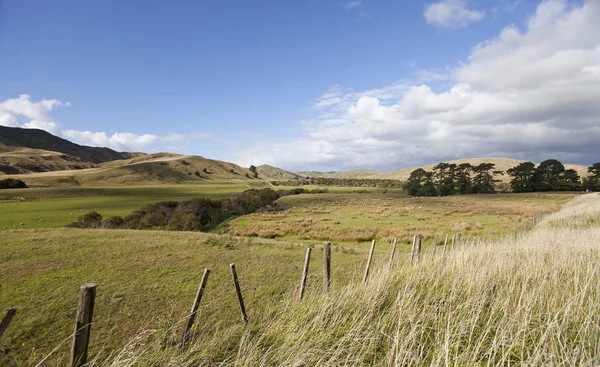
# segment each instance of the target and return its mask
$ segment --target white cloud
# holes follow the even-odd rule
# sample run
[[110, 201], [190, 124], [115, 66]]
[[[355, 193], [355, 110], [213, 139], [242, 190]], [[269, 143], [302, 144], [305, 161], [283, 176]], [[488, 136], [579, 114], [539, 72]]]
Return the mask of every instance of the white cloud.
[[428, 24], [432, 24], [444, 28], [454, 29], [464, 27], [472, 23], [481, 21], [485, 16], [485, 12], [483, 11], [472, 10], [467, 8], [467, 0], [443, 0], [438, 2], [427, 5], [424, 12], [425, 18]]
[[[410, 84], [405, 80], [389, 86], [364, 92], [349, 92], [338, 86], [324, 95], [315, 105], [321, 104], [317, 118], [304, 124], [306, 134], [297, 140], [244, 147], [244, 155], [237, 158], [245, 164], [267, 163], [292, 169], [340, 169], [361, 167], [390, 168], [436, 162], [459, 157], [506, 156], [536, 160], [556, 158], [573, 162], [590, 163], [600, 160], [600, 24], [600, 1], [588, 0], [578, 6], [563, 0], [549, 0], [541, 3], [522, 31], [515, 27], [507, 27], [495, 38], [477, 45], [466, 62], [460, 64], [449, 73], [433, 73], [429, 80]], [[438, 93], [429, 83], [446, 78], [451, 87]], [[334, 98], [340, 98], [342, 102], [328, 104]]]
[[50, 112], [57, 107], [69, 106], [69, 102], [63, 103], [54, 99], [43, 99], [36, 102], [32, 101], [30, 96], [25, 94], [18, 97], [0, 102], [0, 125], [4, 126], [37, 129], [41, 129], [84, 145], [107, 147], [121, 151], [141, 151], [158, 143], [178, 143], [201, 139], [208, 139], [209, 135], [201, 134], [171, 134], [164, 136], [146, 134], [140, 135], [127, 132], [115, 133], [110, 135], [102, 132], [81, 131], [63, 128], [51, 118]]

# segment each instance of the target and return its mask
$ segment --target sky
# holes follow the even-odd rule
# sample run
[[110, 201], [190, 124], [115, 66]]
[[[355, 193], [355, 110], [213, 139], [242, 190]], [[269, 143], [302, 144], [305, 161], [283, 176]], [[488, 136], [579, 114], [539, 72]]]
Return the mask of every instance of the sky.
[[120, 151], [175, 152], [235, 162], [243, 166], [267, 164], [298, 171], [327, 171], [364, 168], [389, 170], [469, 157], [508, 157], [536, 161], [555, 158], [567, 163], [591, 164], [600, 160], [600, 0], [321, 0], [287, 1], [245, 0], [162, 1], [0, 0], [0, 125], [42, 129], [84, 145], [107, 146]]

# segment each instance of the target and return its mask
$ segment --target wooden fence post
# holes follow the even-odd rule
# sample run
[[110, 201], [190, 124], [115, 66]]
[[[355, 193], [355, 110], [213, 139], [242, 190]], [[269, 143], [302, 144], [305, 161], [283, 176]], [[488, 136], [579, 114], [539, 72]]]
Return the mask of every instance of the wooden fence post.
[[367, 281], [369, 273], [369, 269], [371, 264], [372, 258], [374, 251], [376, 241], [374, 240], [372, 240], [372, 242], [368, 259], [363, 279], [363, 283], [364, 285]]
[[7, 310], [7, 312], [2, 321], [0, 324], [0, 336], [1, 338], [3, 334], [8, 327], [12, 319], [16, 313], [17, 309], [13, 307], [12, 307]]
[[210, 269], [206, 268], [203, 275], [200, 285], [197, 291], [196, 297], [185, 327], [181, 342], [180, 347], [184, 347], [184, 346], [187, 341], [189, 337], [189, 333], [194, 323], [195, 319], [199, 306], [201, 300], [207, 283], [208, 277], [210, 273]]
[[78, 306], [73, 340], [70, 366], [75, 367], [79, 367], [85, 365], [87, 361], [89, 341], [90, 337], [96, 290], [96, 284], [92, 283], [85, 283], [80, 288]]
[[389, 264], [388, 265], [388, 269], [391, 269], [393, 262], [394, 257], [397, 244], [397, 238], [394, 238], [394, 239], [390, 256]]
[[457, 247], [460, 243], [461, 237], [461, 233], [456, 233], [456, 240], [455, 244]]
[[301, 280], [301, 284], [299, 298], [300, 302], [302, 300], [304, 295], [307, 279], [309, 267], [310, 258], [312, 249], [309, 247], [307, 249], [304, 266], [303, 270], [303, 274]]
[[418, 234], [416, 240], [416, 260], [419, 261], [422, 247], [422, 238], [423, 238], [422, 234]]
[[447, 249], [447, 245], [449, 236], [450, 235], [446, 234], [443, 248], [443, 255], [445, 255]]
[[239, 305], [240, 306], [240, 310], [244, 323], [248, 323], [248, 320], [241, 291], [238, 280], [237, 273], [235, 268], [235, 264], [231, 263], [230, 266], [232, 274], [233, 281], [237, 296]]
[[439, 236], [437, 234], [434, 239], [433, 246], [433, 256], [435, 256], [436, 250], [437, 245]]
[[411, 249], [411, 264], [413, 264], [414, 259], [415, 255], [417, 235], [414, 235], [413, 238]]
[[330, 287], [331, 253], [331, 242], [325, 242], [324, 244], [323, 271], [323, 284], [324, 290], [325, 292], [329, 292]]

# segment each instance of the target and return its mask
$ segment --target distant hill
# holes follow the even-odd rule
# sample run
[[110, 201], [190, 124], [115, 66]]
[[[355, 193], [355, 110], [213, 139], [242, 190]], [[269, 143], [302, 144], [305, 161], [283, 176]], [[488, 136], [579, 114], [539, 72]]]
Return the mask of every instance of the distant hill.
[[57, 152], [35, 149], [23, 148], [19, 148], [15, 150], [6, 152], [0, 152], [0, 174], [19, 174], [37, 172], [83, 169], [96, 167], [96, 165], [92, 163], [73, 156]]
[[79, 185], [92, 186], [98, 186], [107, 185], [111, 186], [161, 184], [170, 183], [195, 182], [218, 180], [246, 180], [253, 179], [251, 172], [247, 169], [232, 163], [209, 159], [198, 156], [190, 156], [168, 153], [157, 153], [125, 160], [112, 161], [96, 165], [92, 168], [10, 175], [9, 177], [22, 179], [30, 186], [75, 186]]
[[268, 165], [262, 165], [257, 167], [258, 177], [263, 180], [272, 181], [280, 180], [301, 179], [307, 176], [300, 173], [296, 173], [292, 172], [279, 168]]
[[[319, 173], [301, 172], [307, 176], [314, 177], [341, 178], [385, 179], [392, 179], [402, 181], [407, 181], [411, 172], [418, 168], [416, 167], [402, 168], [387, 172], [382, 172], [371, 170], [355, 170], [330, 173]], [[526, 161], [502, 157], [491, 157], [489, 158], [468, 158], [449, 161], [447, 162], [457, 164], [465, 163], [469, 163], [473, 165], [477, 165], [483, 163], [494, 163], [496, 166], [496, 170], [503, 171], [505, 174], [497, 178], [504, 182], [510, 182], [510, 177], [505, 173], [508, 169]], [[564, 164], [566, 169], [575, 169], [581, 177], [587, 176], [587, 167], [582, 165]], [[436, 164], [432, 164], [426, 166], [420, 167], [428, 171], [432, 170]]]
[[126, 159], [134, 157], [140, 153], [117, 152], [109, 148], [99, 147], [82, 146], [53, 135], [43, 130], [35, 129], [28, 129], [0, 126], [0, 152], [9, 152], [25, 148], [62, 153], [92, 163], [96, 164], [108, 161]]

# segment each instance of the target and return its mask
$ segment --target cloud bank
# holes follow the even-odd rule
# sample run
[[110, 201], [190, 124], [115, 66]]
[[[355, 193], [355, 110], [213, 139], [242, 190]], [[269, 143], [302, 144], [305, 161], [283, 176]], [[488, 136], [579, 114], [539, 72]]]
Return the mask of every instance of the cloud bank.
[[[541, 3], [522, 31], [514, 26], [505, 27], [496, 38], [482, 42], [473, 49], [467, 61], [447, 73], [422, 72], [417, 83], [412, 80], [402, 81], [386, 87], [364, 92], [350, 92], [336, 85], [313, 104], [319, 115], [316, 119], [303, 123], [304, 135], [296, 140], [281, 142], [262, 142], [246, 148], [235, 159], [245, 164], [267, 163], [292, 169], [344, 169], [361, 167], [392, 168], [436, 162], [461, 157], [505, 156], [535, 160], [556, 158], [573, 163], [588, 163], [600, 160], [600, 27], [600, 1], [588, 0], [577, 6], [563, 0], [549, 0]], [[432, 83], [447, 78], [452, 86], [441, 92], [433, 91]]]

